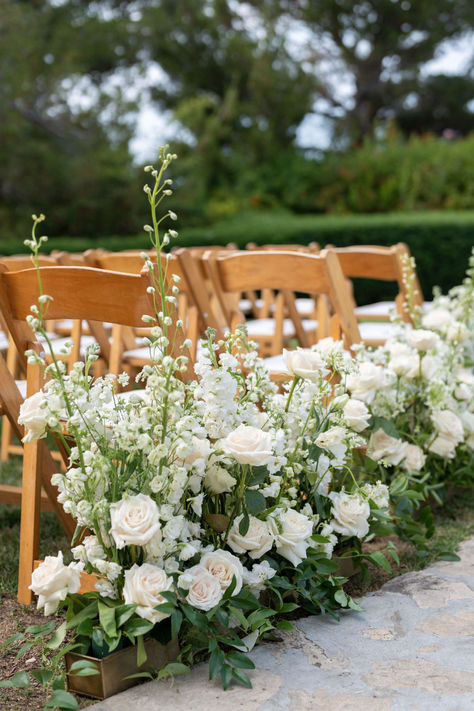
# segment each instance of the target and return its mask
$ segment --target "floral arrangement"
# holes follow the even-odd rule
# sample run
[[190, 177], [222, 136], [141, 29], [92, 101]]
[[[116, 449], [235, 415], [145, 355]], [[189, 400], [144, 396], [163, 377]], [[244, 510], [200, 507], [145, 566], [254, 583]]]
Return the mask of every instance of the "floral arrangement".
[[[69, 632], [67, 648], [102, 656], [130, 643], [136, 646], [138, 665], [146, 661], [145, 641], [149, 636], [164, 641], [180, 639], [180, 658], [160, 671], [160, 677], [185, 671], [194, 660], [208, 655], [210, 679], [219, 678], [226, 689], [233, 680], [250, 687], [247, 670], [254, 667], [247, 654], [258, 640], [276, 629], [288, 629], [295, 610], [336, 615], [338, 608], [360, 608], [345, 591], [341, 560], [348, 558], [367, 568], [367, 560], [390, 569], [387, 557], [382, 551], [366, 554], [362, 542], [397, 531], [414, 540], [421, 535], [411, 513], [425, 494], [409, 483], [422, 481], [427, 456], [449, 462], [463, 442], [472, 447], [465, 423], [453, 429], [452, 421], [471, 422], [472, 371], [466, 371], [458, 336], [400, 326], [395, 339], [373, 353], [361, 349], [355, 359], [333, 339], [323, 339], [310, 351], [297, 350], [284, 353], [289, 376], [285, 384], [276, 386], [242, 329], [218, 341], [211, 331], [198, 354], [195, 381], [183, 382], [187, 342], [177, 356], [169, 337], [179, 285], [144, 255], [152, 276], [155, 313], [143, 315], [150, 327], [150, 363], [136, 376], [143, 389], [117, 396], [116, 385], [128, 385], [128, 375], [93, 378], [90, 372], [98, 351], [91, 346], [84, 362], [77, 362], [69, 374], [55, 357], [49, 365], [35, 351], [26, 354], [44, 370], [48, 380], [42, 391], [25, 401], [20, 416], [28, 442], [54, 432], [69, 453], [68, 471], [53, 476], [61, 504], [77, 521], [71, 564], [65, 565], [62, 555], [47, 558], [33, 574], [31, 586], [47, 616], [64, 607], [66, 619], [53, 634], [52, 648], [58, 648]], [[178, 233], [170, 229], [161, 236], [162, 220], [177, 217], [169, 211], [159, 218], [158, 207], [171, 190], [163, 174], [175, 157], [162, 148], [160, 168], [145, 167], [155, 181], [144, 189], [150, 205], [152, 225], [146, 227], [158, 257]], [[49, 345], [44, 325], [49, 297], [42, 295], [29, 324]], [[97, 575], [96, 592], [79, 595], [82, 571]], [[29, 244], [36, 260], [42, 239], [36, 239], [37, 218]], [[92, 664], [76, 668], [78, 674], [96, 674]], [[454, 394], [463, 383], [469, 387], [469, 398]], [[394, 545], [388, 542], [385, 553], [398, 561]], [[459, 305], [466, 294], [451, 297]]]

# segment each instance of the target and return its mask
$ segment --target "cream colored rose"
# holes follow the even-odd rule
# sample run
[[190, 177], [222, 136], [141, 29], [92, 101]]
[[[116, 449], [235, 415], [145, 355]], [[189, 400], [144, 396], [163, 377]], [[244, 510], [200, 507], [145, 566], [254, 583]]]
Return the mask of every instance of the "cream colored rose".
[[375, 461], [382, 459], [393, 465], [398, 465], [405, 456], [406, 450], [408, 443], [389, 435], [381, 428], [372, 434], [369, 440], [367, 451], [368, 456]]
[[454, 412], [447, 410], [440, 410], [434, 413], [431, 418], [435, 428], [439, 434], [448, 439], [450, 439], [457, 444], [463, 439], [463, 425], [459, 417]]
[[326, 431], [319, 434], [315, 441], [315, 444], [320, 447], [328, 450], [337, 458], [343, 457], [347, 448], [344, 440], [347, 435], [347, 431], [344, 427], [338, 426], [333, 426]]
[[332, 512], [333, 518], [330, 523], [334, 530], [342, 535], [351, 536], [355, 536], [361, 539], [369, 533], [369, 525], [368, 521], [370, 514], [370, 507], [369, 503], [357, 494], [351, 494], [344, 492], [330, 492], [329, 497], [332, 501]]
[[399, 376], [405, 376], [409, 378], [413, 378], [419, 375], [420, 371], [420, 358], [417, 352], [413, 352], [408, 355], [403, 355], [401, 354], [394, 356], [390, 359], [388, 364], [389, 368]]
[[418, 445], [408, 444], [405, 451], [405, 457], [402, 463], [402, 467], [407, 471], [420, 471], [423, 467], [426, 460], [426, 456], [423, 451]]
[[437, 334], [432, 331], [423, 329], [416, 329], [408, 332], [407, 337], [407, 343], [418, 350], [427, 351], [432, 349], [439, 344], [439, 338]]
[[298, 348], [297, 350], [289, 351], [284, 348], [283, 353], [286, 368], [291, 375], [300, 377], [315, 382], [321, 377], [323, 377], [329, 373], [321, 356], [320, 352], [307, 349]]
[[25, 443], [31, 442], [46, 437], [46, 430], [49, 413], [46, 403], [46, 398], [44, 392], [40, 391], [30, 397], [24, 400], [20, 407], [20, 413], [18, 419], [18, 423], [26, 428], [26, 433], [22, 440]]
[[454, 439], [448, 438], [443, 435], [438, 435], [431, 443], [428, 448], [429, 451], [438, 455], [445, 458], [452, 459], [454, 456], [457, 443]]
[[138, 605], [136, 611], [139, 616], [148, 620], [154, 624], [168, 617], [170, 613], [166, 613], [153, 609], [157, 606], [167, 602], [162, 593], [173, 589], [173, 581], [171, 577], [168, 577], [164, 570], [150, 563], [145, 563], [141, 565], [134, 564], [130, 569], [125, 572], [125, 578], [123, 590], [123, 595], [125, 603]]
[[313, 531], [313, 522], [306, 516], [292, 509], [279, 512], [277, 518], [277, 529], [275, 533], [275, 540], [277, 552], [283, 557], [288, 560], [295, 566], [302, 562], [306, 557], [306, 551], [310, 544], [309, 540]]
[[348, 374], [346, 382], [347, 388], [356, 399], [366, 401], [370, 401], [376, 388], [380, 385], [383, 375], [382, 369], [369, 361], [360, 363], [358, 372]]
[[249, 516], [249, 528], [245, 535], [240, 534], [239, 530], [239, 526], [242, 519], [242, 515], [235, 519], [230, 530], [228, 540], [228, 544], [236, 554], [248, 553], [252, 559], [258, 559], [271, 549], [275, 539], [274, 534], [274, 525], [272, 526], [270, 522], [260, 520], [253, 516]]
[[422, 317], [422, 324], [426, 329], [443, 330], [452, 322], [453, 316], [447, 309], [441, 308], [434, 308]]
[[199, 565], [206, 569], [212, 576], [218, 580], [222, 590], [225, 591], [231, 584], [233, 577], [237, 580], [233, 595], [239, 594], [242, 586], [243, 572], [243, 567], [239, 559], [234, 555], [228, 551], [218, 549], [211, 552], [205, 553], [202, 557]]
[[186, 601], [195, 608], [205, 611], [209, 611], [219, 603], [223, 596], [223, 591], [220, 583], [218, 579], [212, 575], [202, 565], [196, 565], [185, 572], [188, 593], [186, 597]]
[[236, 483], [236, 479], [229, 474], [224, 467], [215, 464], [210, 466], [206, 473], [204, 480], [204, 484], [213, 494], [219, 494], [232, 491]]
[[59, 552], [57, 556], [46, 556], [45, 559], [32, 574], [30, 589], [38, 596], [37, 607], [39, 609], [44, 608], [44, 615], [52, 615], [57, 609], [60, 602], [64, 600], [69, 593], [73, 594], [79, 591], [81, 584], [81, 572], [83, 565], [79, 563], [72, 563], [68, 566], [64, 566], [62, 552]]
[[238, 428], [228, 435], [225, 439], [221, 440], [220, 445], [224, 452], [232, 456], [238, 463], [256, 466], [264, 465], [270, 462], [273, 455], [271, 434], [260, 429], [254, 427], [241, 424]]
[[364, 402], [356, 399], [349, 399], [343, 409], [343, 417], [348, 426], [352, 428], [354, 431], [359, 432], [363, 431], [369, 425], [370, 414], [368, 409]]
[[122, 548], [127, 545], [135, 545], [144, 546], [157, 535], [160, 529], [159, 512], [156, 504], [148, 495], [138, 494], [114, 503], [110, 506], [111, 526], [110, 532], [118, 549]]

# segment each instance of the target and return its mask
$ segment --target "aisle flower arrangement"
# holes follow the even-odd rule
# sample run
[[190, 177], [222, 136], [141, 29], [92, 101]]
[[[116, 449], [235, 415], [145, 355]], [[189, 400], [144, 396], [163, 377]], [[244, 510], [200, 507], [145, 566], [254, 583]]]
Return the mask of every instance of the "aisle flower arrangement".
[[[210, 679], [219, 678], [225, 689], [234, 681], [250, 687], [248, 670], [254, 667], [247, 654], [257, 642], [277, 629], [289, 629], [296, 610], [337, 615], [337, 608], [360, 608], [345, 591], [340, 559], [348, 558], [365, 565], [367, 561], [389, 568], [388, 555], [398, 561], [393, 544], [387, 544], [385, 552], [363, 553], [362, 542], [404, 529], [410, 538], [407, 521], [423, 495], [409, 484], [432, 455], [450, 460], [463, 446], [472, 447], [472, 437], [465, 437], [472, 416], [472, 388], [457, 340], [438, 332], [400, 327], [399, 335], [384, 348], [352, 356], [337, 342], [326, 338], [309, 351], [298, 350], [285, 353], [289, 379], [281, 386], [275, 385], [242, 329], [218, 341], [210, 331], [195, 365], [196, 381], [182, 382], [188, 342], [177, 355], [170, 337], [179, 285], [148, 260], [156, 311], [143, 317], [150, 326], [150, 362], [136, 378], [142, 388], [125, 398], [116, 394], [117, 379], [110, 375], [94, 379], [90, 369], [98, 353], [93, 347], [69, 374], [54, 356], [50, 365], [33, 351], [27, 357], [45, 370], [48, 380], [42, 391], [25, 401], [20, 416], [28, 442], [53, 432], [69, 452], [68, 471], [53, 476], [61, 504], [78, 522], [72, 549], [73, 563], [64, 564], [62, 553], [46, 559], [33, 574], [31, 586], [47, 616], [63, 607], [66, 619], [54, 633], [50, 648], [57, 649], [69, 633], [66, 649], [101, 657], [130, 644], [136, 648], [139, 673], [146, 678], [184, 672], [195, 660], [208, 657]], [[177, 218], [171, 211], [158, 216], [159, 205], [171, 191], [165, 172], [175, 157], [162, 148], [159, 168], [146, 167], [154, 182], [144, 188], [151, 208], [151, 225], [145, 226], [158, 256], [178, 234], [170, 229], [161, 236], [162, 220]], [[158, 672], [146, 668], [146, 640], [152, 637], [164, 644], [179, 639], [180, 655]], [[33, 307], [29, 325], [49, 344], [44, 322], [47, 316], [48, 295]], [[79, 594], [82, 572], [96, 575], [95, 593]], [[46, 679], [57, 699], [74, 700], [52, 674]], [[69, 671], [81, 675], [98, 673], [92, 662], [83, 661]], [[37, 217], [29, 244], [35, 260], [43, 238], [36, 238]], [[120, 386], [129, 384], [125, 374], [118, 377]], [[392, 466], [401, 471], [391, 479]]]

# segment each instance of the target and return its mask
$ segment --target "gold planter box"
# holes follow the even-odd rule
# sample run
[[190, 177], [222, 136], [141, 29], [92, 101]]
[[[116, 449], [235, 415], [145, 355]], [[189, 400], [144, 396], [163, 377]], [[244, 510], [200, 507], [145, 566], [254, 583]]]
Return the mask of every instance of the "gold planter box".
[[[177, 659], [179, 652], [179, 647], [177, 639], [171, 640], [167, 645], [163, 645], [151, 638], [145, 642], [147, 661], [138, 668], [137, 663], [137, 650], [135, 646], [131, 646], [113, 653], [101, 659], [86, 655], [70, 652], [65, 655], [65, 660], [67, 676], [67, 687], [69, 691], [96, 699], [102, 700], [125, 690], [143, 680], [142, 678], [127, 679], [127, 676], [141, 672], [156, 670]], [[89, 676], [79, 676], [73, 672], [69, 672], [72, 664], [79, 660], [88, 660], [96, 663], [99, 673]]]

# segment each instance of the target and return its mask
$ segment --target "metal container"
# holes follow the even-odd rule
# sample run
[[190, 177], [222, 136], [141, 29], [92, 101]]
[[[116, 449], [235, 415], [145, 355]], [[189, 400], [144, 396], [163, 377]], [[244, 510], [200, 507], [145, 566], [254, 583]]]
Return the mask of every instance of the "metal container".
[[[179, 652], [179, 647], [177, 639], [172, 640], [164, 646], [152, 638], [145, 642], [145, 648], [147, 655], [147, 660], [139, 668], [137, 664], [137, 650], [135, 646], [131, 646], [111, 654], [101, 659], [86, 655], [70, 652], [65, 655], [65, 660], [67, 676], [67, 687], [69, 691], [96, 699], [102, 700], [123, 691], [140, 682], [141, 678], [126, 679], [128, 676], [136, 673], [156, 670], [177, 659]], [[100, 674], [88, 676], [79, 676], [69, 671], [73, 663], [79, 660], [87, 660], [95, 663]]]

